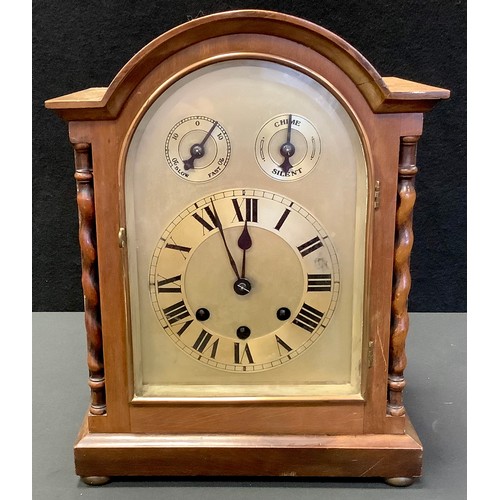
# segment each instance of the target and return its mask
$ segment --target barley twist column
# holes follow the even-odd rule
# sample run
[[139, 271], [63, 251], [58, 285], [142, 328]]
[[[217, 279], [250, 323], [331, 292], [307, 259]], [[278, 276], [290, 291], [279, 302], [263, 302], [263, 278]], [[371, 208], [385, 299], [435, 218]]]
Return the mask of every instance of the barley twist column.
[[82, 262], [82, 285], [84, 296], [85, 324], [87, 335], [87, 348], [88, 354], [87, 359], [89, 371], [89, 385], [91, 392], [90, 414], [101, 415], [106, 413], [104, 368], [102, 342], [98, 277], [97, 258], [93, 177], [90, 144], [86, 143], [73, 144], [75, 160], [75, 176], [77, 188], [77, 202], [79, 214], [79, 238]]
[[414, 240], [412, 227], [413, 209], [416, 197], [415, 186], [415, 176], [417, 172], [416, 162], [417, 136], [401, 137], [400, 153], [398, 173], [398, 195], [396, 215], [396, 226], [392, 304], [391, 327], [389, 355], [388, 388], [388, 400], [387, 413], [393, 416], [400, 416], [405, 414], [402, 392], [406, 384], [404, 372], [407, 362], [405, 351], [405, 343], [409, 327], [408, 304], [408, 297], [411, 285], [410, 264], [410, 255]]

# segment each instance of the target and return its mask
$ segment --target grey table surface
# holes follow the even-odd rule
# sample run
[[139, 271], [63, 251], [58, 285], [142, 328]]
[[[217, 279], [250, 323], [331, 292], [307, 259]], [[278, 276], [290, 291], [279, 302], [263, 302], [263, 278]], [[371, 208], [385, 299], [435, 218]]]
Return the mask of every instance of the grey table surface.
[[461, 500], [467, 497], [467, 472], [466, 313], [412, 313], [410, 331], [407, 341], [408, 365], [406, 371], [405, 405], [424, 447], [424, 475], [408, 488], [394, 488], [382, 482], [348, 479], [296, 479], [228, 478], [202, 479], [158, 478], [116, 479], [104, 486], [96, 487], [87, 486], [74, 474], [73, 445], [89, 401], [86, 361], [86, 341], [82, 313], [33, 313], [32, 370], [32, 488], [34, 500], [79, 499], [164, 499], [260, 499], [348, 499]]

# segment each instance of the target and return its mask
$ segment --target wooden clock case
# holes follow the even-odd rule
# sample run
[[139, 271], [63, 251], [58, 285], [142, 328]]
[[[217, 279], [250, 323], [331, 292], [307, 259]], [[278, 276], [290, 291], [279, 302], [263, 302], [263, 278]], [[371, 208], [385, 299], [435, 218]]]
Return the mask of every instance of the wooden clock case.
[[[416, 145], [422, 130], [423, 114], [450, 93], [446, 90], [392, 77], [382, 78], [364, 57], [338, 36], [310, 22], [271, 11], [232, 11], [196, 19], [163, 34], [137, 53], [122, 69], [108, 88], [92, 88], [46, 101], [46, 105], [69, 123], [69, 137], [74, 147], [82, 261], [82, 284], [84, 293], [91, 403], [74, 447], [76, 471], [88, 484], [101, 484], [114, 476], [219, 476], [223, 475], [380, 477], [395, 485], [408, 485], [421, 474], [423, 448], [403, 406], [406, 335], [408, 331], [407, 299], [410, 287], [409, 257], [413, 241], [412, 214], [415, 199]], [[340, 93], [355, 119], [367, 154], [368, 202], [363, 355], [363, 399], [359, 401], [267, 401], [162, 402], [147, 405], [134, 403], [127, 284], [126, 222], [124, 218], [124, 156], [135, 118], [145, 110], [158, 89], [205, 65], [235, 58], [255, 58], [279, 62], [307, 73]]]

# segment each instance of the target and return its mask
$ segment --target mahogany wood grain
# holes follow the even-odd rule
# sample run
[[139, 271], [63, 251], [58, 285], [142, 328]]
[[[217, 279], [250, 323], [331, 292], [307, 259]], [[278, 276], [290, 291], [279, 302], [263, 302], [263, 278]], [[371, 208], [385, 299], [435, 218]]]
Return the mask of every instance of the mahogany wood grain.
[[75, 448], [76, 473], [81, 476], [124, 476], [129, 475], [152, 476], [237, 476], [346, 477], [379, 477], [383, 478], [402, 477], [412, 478], [421, 476], [422, 466], [422, 446], [409, 420], [404, 433], [399, 435], [377, 434], [331, 436], [323, 435], [273, 435], [267, 436], [247, 434], [196, 434], [178, 435], [158, 434], [140, 435], [127, 433], [95, 434], [89, 433], [84, 422]]
[[363, 434], [364, 410], [363, 403], [359, 401], [339, 404], [288, 402], [270, 404], [234, 403], [226, 403], [199, 405], [195, 404], [169, 404], [135, 407], [131, 413], [131, 433], [158, 433], [175, 434], [206, 433], [222, 432], [232, 434], [241, 434], [245, 433], [265, 435], [294, 434], [334, 434]]
[[127, 303], [123, 277], [124, 265], [122, 254], [118, 239], [120, 195], [116, 167], [119, 161], [120, 148], [118, 143], [121, 132], [116, 131], [116, 123], [112, 121], [100, 121], [96, 122], [71, 122], [69, 129], [70, 141], [85, 140], [92, 144], [93, 179], [94, 185], [94, 200], [96, 215], [97, 253], [99, 257], [99, 279], [102, 337], [104, 356], [104, 370], [106, 378], [106, 401], [107, 411], [105, 416], [89, 416], [90, 431], [109, 432], [125, 432], [130, 429], [128, 403], [131, 397], [131, 388], [128, 371]]

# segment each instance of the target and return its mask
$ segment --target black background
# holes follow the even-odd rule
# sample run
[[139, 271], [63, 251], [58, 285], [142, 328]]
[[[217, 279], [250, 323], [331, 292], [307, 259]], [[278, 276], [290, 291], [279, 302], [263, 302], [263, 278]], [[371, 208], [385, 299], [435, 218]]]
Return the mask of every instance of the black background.
[[72, 149], [68, 140], [67, 125], [51, 111], [44, 108], [44, 100], [87, 88], [108, 86], [121, 67], [141, 48], [162, 33], [192, 18], [225, 10], [253, 8], [279, 11], [304, 18], [332, 31], [346, 40], [365, 56], [382, 76], [395, 76], [449, 89], [453, 95], [426, 115], [418, 152], [417, 201], [414, 218], [415, 242], [411, 259], [412, 281], [409, 309], [415, 312], [464, 312], [466, 308], [466, 2], [460, 0], [290, 1], [244, 1], [220, 2], [209, 0], [166, 1], [98, 0], [56, 2], [47, 0], [33, 0], [33, 27], [32, 66], [33, 88], [33, 263], [33, 289], [32, 306], [34, 311], [82, 311], [83, 303], [80, 281], [80, 253], [78, 243], [78, 222]]

